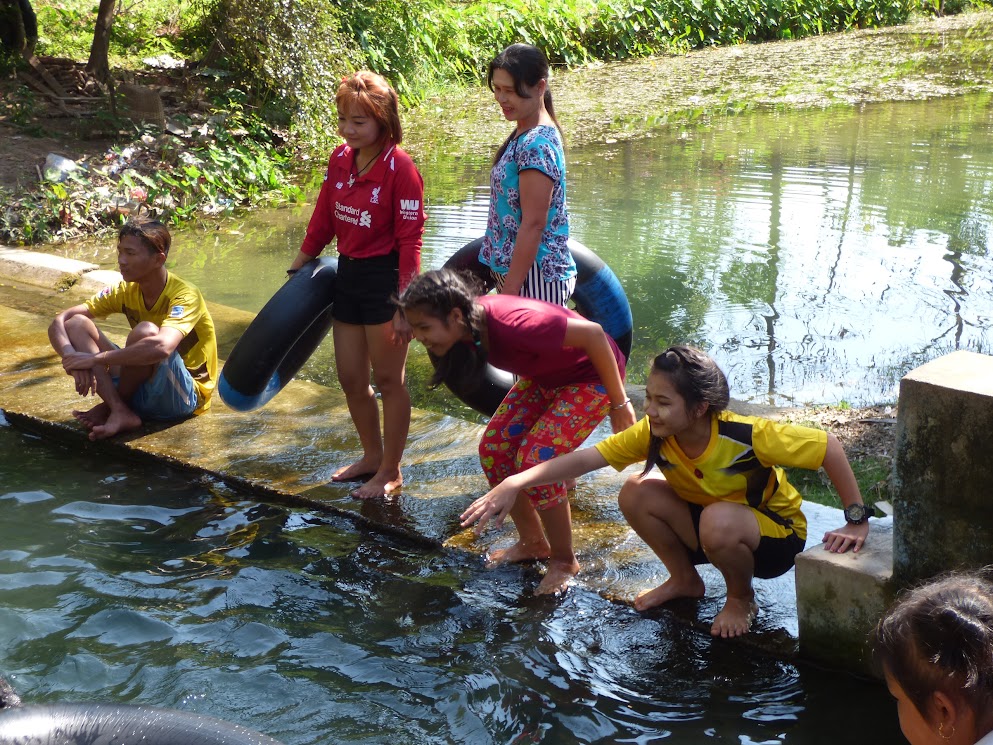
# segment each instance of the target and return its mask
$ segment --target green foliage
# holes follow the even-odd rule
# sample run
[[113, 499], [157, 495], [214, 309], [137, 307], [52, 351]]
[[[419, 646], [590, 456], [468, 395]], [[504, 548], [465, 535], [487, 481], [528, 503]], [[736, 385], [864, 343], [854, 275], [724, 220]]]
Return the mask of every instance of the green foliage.
[[904, 22], [917, 0], [827, 0], [821, 3], [796, 0], [470, 0], [452, 4], [446, 0], [383, 0], [373, 3], [338, 2], [342, 10], [341, 27], [359, 46], [369, 67], [387, 76], [407, 103], [414, 103], [438, 81], [479, 81], [494, 53], [519, 40], [542, 47], [552, 62], [572, 66], [595, 60], [612, 60], [665, 53], [678, 53], [695, 46], [795, 38], [834, 31]]
[[130, 213], [146, 211], [174, 224], [232, 212], [240, 208], [296, 202], [303, 198], [297, 174], [292, 171], [291, 155], [279, 135], [242, 105], [245, 95], [232, 89], [215, 102], [215, 113], [207, 120], [178, 122], [186, 129], [182, 136], [146, 132], [131, 144], [112, 148], [98, 162], [82, 162], [60, 182], [43, 181], [34, 189], [16, 194], [0, 192], [0, 243], [22, 245], [75, 237], [115, 229]]
[[205, 7], [204, 28], [215, 41], [216, 58], [221, 59], [272, 117], [282, 115], [306, 140], [319, 145], [327, 142], [335, 130], [328, 123], [336, 119], [329, 114], [340, 78], [361, 65], [361, 58], [354, 45], [340, 32], [340, 14], [337, 8], [325, 0], [297, 0], [293, 2], [277, 3], [270, 0], [216, 0]]
[[[133, 2], [119, 2], [111, 31], [110, 59], [112, 64], [131, 67], [140, 66], [143, 58], [167, 53], [176, 54], [184, 48], [182, 29], [195, 27], [195, 10], [189, 0], [133, 0]], [[48, 0], [37, 0], [34, 4], [39, 26], [38, 54], [65, 57], [80, 60], [87, 60], [92, 42], [99, 3], [95, 0], [74, 0], [59, 2]]]

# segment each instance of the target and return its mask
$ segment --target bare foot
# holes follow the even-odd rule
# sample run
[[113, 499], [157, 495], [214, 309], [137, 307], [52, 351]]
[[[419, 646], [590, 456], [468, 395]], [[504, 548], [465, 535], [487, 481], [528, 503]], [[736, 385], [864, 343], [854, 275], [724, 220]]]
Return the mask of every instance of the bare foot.
[[550, 560], [547, 570], [542, 580], [534, 591], [534, 595], [557, 594], [565, 592], [573, 579], [580, 569], [579, 562], [574, 559], [570, 562], [559, 560]]
[[117, 434], [139, 428], [142, 424], [141, 418], [129, 409], [122, 409], [117, 411], [111, 411], [104, 424], [94, 425], [90, 430], [89, 439], [94, 441], [111, 437]]
[[511, 547], [494, 551], [488, 554], [486, 568], [493, 568], [508, 563], [520, 563], [548, 559], [550, 554], [550, 547], [546, 541], [526, 544], [519, 541]]
[[692, 579], [684, 582], [675, 580], [671, 578], [652, 590], [644, 591], [637, 596], [634, 602], [635, 610], [642, 611], [659, 606], [671, 600], [681, 598], [699, 598], [705, 595], [705, 585], [702, 579], [697, 575]]
[[740, 598], [728, 596], [723, 608], [715, 618], [711, 630], [711, 634], [716, 637], [731, 638], [743, 635], [748, 632], [758, 613], [758, 607], [753, 598]]
[[351, 497], [362, 499], [385, 496], [395, 491], [399, 490], [403, 483], [403, 478], [399, 471], [395, 471], [390, 474], [376, 474], [364, 484], [351, 492]]
[[72, 415], [90, 431], [93, 427], [105, 424], [110, 414], [110, 407], [104, 402], [102, 402], [86, 411], [73, 410]]
[[348, 466], [340, 468], [333, 473], [330, 481], [334, 482], [365, 481], [375, 476], [379, 469], [379, 462], [371, 458], [362, 457], [359, 461]]

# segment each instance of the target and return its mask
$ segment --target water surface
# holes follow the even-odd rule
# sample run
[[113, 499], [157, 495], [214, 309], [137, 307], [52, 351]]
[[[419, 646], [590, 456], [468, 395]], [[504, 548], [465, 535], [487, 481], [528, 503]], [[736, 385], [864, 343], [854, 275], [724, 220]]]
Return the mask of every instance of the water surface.
[[167, 469], [98, 461], [91, 450], [59, 448], [0, 425], [0, 669], [27, 703], [70, 701], [137, 703], [175, 707], [239, 722], [292, 745], [343, 743], [647, 743], [665, 739], [681, 743], [878, 743], [899, 741], [895, 710], [883, 685], [771, 658], [743, 644], [715, 641], [660, 614], [645, 617], [578, 587], [559, 600], [531, 597], [538, 575], [523, 568], [487, 571], [463, 554], [427, 550], [364, 532], [346, 520], [254, 502], [214, 481], [195, 481]]
[[[900, 376], [923, 362], [955, 349], [990, 352], [987, 329], [993, 320], [993, 107], [988, 93], [954, 98], [820, 110], [752, 112], [657, 130], [649, 139], [568, 150], [568, 188], [573, 235], [601, 255], [620, 278], [634, 310], [635, 332], [630, 381], [642, 382], [653, 354], [673, 342], [692, 342], [710, 351], [727, 371], [735, 398], [773, 404], [892, 402]], [[272, 295], [299, 245], [313, 206], [260, 213], [213, 232], [178, 235], [172, 265], [203, 288], [211, 300], [255, 311]], [[475, 158], [451, 160], [439, 156], [419, 163], [426, 182], [429, 215], [422, 265], [436, 268], [458, 248], [484, 231], [488, 194], [488, 162]], [[319, 358], [305, 374], [320, 379], [327, 367], [327, 357]]]

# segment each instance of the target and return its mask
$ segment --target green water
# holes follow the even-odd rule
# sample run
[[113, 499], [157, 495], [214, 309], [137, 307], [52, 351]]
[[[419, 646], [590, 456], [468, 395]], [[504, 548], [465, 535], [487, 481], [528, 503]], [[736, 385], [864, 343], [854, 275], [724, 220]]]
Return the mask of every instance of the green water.
[[341, 519], [249, 500], [216, 481], [191, 479], [168, 469], [99, 460], [84, 447], [62, 448], [0, 426], [0, 669], [27, 704], [63, 702], [135, 703], [184, 709], [240, 723], [292, 745], [370, 744], [627, 743], [873, 743], [900, 742], [894, 706], [883, 685], [775, 659], [739, 642], [724, 642], [672, 620], [667, 613], [639, 614], [578, 586], [561, 599], [532, 597], [537, 572], [514, 566], [491, 571], [460, 553], [431, 551], [368, 533]]
[[[648, 139], [568, 151], [568, 192], [573, 236], [600, 254], [620, 278], [632, 306], [636, 330], [629, 381], [642, 382], [653, 354], [672, 342], [690, 342], [709, 350], [726, 370], [736, 399], [775, 404], [838, 403], [866, 404], [895, 401], [898, 378], [921, 363], [954, 349], [989, 352], [988, 328], [993, 317], [993, 108], [989, 94], [926, 101], [794, 112], [755, 112], [657, 132]], [[178, 235], [171, 265], [200, 286], [211, 300], [255, 311], [273, 294], [302, 239], [312, 206], [255, 214], [219, 230]], [[444, 159], [419, 162], [427, 186], [428, 218], [422, 266], [432, 269], [484, 230], [488, 195], [488, 162]], [[304, 375], [327, 381], [327, 357], [319, 357]], [[424, 350], [412, 346], [413, 368]]]

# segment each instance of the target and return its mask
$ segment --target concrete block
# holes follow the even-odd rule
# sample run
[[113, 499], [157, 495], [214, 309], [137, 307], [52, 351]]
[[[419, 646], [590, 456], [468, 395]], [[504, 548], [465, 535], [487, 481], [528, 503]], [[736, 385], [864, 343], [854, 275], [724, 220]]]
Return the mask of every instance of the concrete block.
[[75, 287], [75, 289], [88, 294], [95, 294], [105, 288], [115, 286], [123, 280], [121, 273], [114, 270], [99, 270], [89, 271], [81, 275]]
[[848, 552], [841, 554], [825, 551], [822, 544], [813, 545], [797, 557], [795, 570], [798, 626], [801, 656], [834, 669], [872, 673], [868, 642], [869, 634], [894, 597], [892, 582], [893, 540], [893, 518], [873, 519], [866, 543], [858, 553]]
[[908, 373], [901, 381], [896, 443], [896, 464], [892, 496], [899, 520], [894, 542], [894, 575], [903, 586], [955, 568], [972, 568], [988, 565], [993, 559], [993, 492], [991, 488], [993, 429], [993, 357], [960, 350], [930, 362]]
[[0, 276], [13, 277], [24, 282], [51, 289], [66, 289], [75, 284], [83, 273], [99, 269], [98, 265], [73, 259], [21, 249], [0, 246]]

